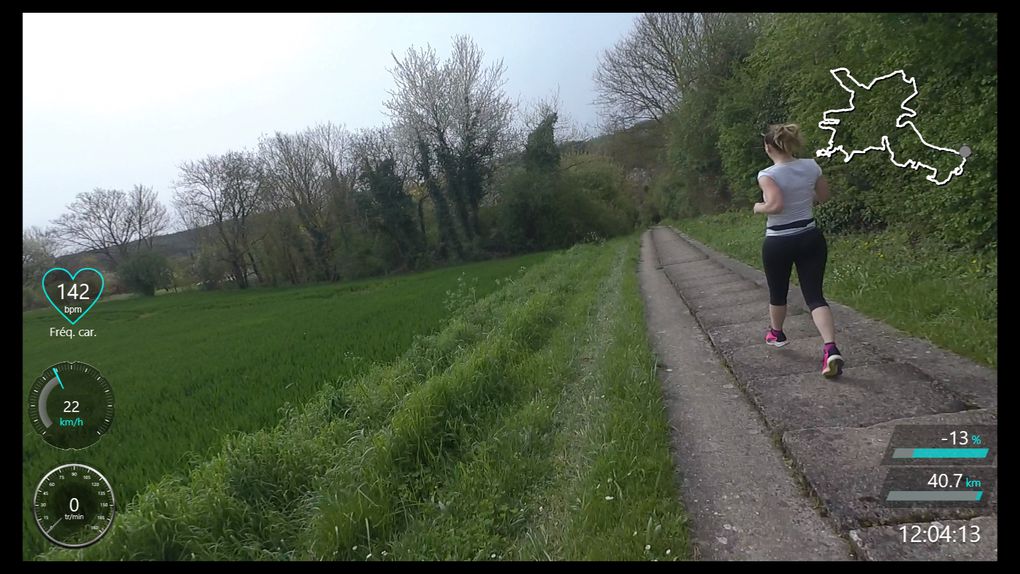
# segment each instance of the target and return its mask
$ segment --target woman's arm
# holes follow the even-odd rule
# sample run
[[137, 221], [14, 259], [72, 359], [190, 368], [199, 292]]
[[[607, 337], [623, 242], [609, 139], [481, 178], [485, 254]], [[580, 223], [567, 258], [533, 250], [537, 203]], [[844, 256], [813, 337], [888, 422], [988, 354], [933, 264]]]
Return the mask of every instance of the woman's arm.
[[829, 187], [826, 179], [824, 175], [820, 175], [817, 180], [815, 186], [815, 197], [818, 203], [824, 203], [831, 198]]
[[783, 206], [782, 194], [780, 189], [773, 179], [767, 176], [758, 177], [758, 183], [762, 190], [765, 201], [754, 204], [754, 213], [774, 214], [782, 212]]

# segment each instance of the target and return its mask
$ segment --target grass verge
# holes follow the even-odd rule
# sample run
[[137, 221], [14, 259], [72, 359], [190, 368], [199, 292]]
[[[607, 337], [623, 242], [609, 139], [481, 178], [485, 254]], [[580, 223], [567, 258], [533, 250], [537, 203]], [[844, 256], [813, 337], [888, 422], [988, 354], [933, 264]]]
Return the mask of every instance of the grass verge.
[[[826, 296], [913, 335], [992, 367], [997, 367], [997, 256], [978, 256], [967, 252], [947, 250], [929, 240], [912, 241], [904, 231], [892, 229], [881, 232], [858, 235], [827, 235], [829, 254], [824, 287]], [[668, 222], [699, 241], [761, 270], [761, 244], [764, 237], [763, 217], [747, 213], [730, 212], [717, 215]]]

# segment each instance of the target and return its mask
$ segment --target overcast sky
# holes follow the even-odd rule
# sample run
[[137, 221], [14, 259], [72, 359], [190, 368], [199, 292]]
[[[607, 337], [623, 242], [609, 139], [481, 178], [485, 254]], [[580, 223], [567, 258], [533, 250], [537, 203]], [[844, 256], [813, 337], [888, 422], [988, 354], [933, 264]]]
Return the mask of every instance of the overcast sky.
[[77, 193], [100, 187], [128, 190], [136, 183], [154, 187], [168, 206], [179, 163], [234, 149], [254, 149], [261, 134], [298, 131], [328, 120], [354, 129], [385, 124], [383, 104], [393, 86], [391, 52], [402, 56], [410, 46], [432, 45], [444, 60], [454, 35], [467, 34], [484, 50], [487, 63], [502, 58], [506, 66], [506, 92], [513, 100], [533, 101], [558, 91], [564, 113], [579, 125], [597, 123], [593, 76], [599, 54], [627, 34], [637, 14], [23, 14], [23, 226], [46, 226], [62, 213]]

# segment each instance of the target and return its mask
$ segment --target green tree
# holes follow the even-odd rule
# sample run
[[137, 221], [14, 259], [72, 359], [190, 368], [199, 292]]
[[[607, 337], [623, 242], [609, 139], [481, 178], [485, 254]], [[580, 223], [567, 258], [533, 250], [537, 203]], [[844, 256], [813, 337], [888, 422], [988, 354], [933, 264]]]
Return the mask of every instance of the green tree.
[[[975, 250], [994, 250], [997, 245], [997, 16], [993, 14], [781, 14], [766, 19], [752, 53], [740, 63], [720, 94], [714, 120], [725, 183], [734, 190], [732, 205], [746, 207], [761, 196], [753, 175], [769, 163], [761, 149], [761, 130], [770, 123], [797, 122], [805, 135], [807, 156], [827, 146], [830, 133], [817, 127], [824, 111], [848, 106], [848, 96], [829, 72], [843, 66], [862, 84], [900, 69], [916, 81], [919, 93], [907, 105], [918, 112], [913, 121], [928, 143], [957, 150], [966, 143], [973, 151], [962, 175], [939, 187], [924, 179], [928, 172], [896, 168], [885, 152], [870, 152], [844, 164], [841, 153], [820, 161], [836, 197], [817, 211], [824, 228], [832, 232], [858, 232], [889, 225], [903, 226], [917, 236], [935, 237], [950, 247], [965, 246]], [[901, 159], [912, 156], [932, 165], [960, 158], [923, 147], [908, 129], [894, 129], [901, 102], [911, 91], [896, 77], [854, 101], [861, 105], [839, 129], [838, 136], [855, 147], [874, 144], [885, 134]]]
[[144, 250], [132, 254], [122, 263], [117, 267], [117, 274], [127, 287], [133, 291], [145, 296], [153, 296], [157, 288], [169, 288], [168, 280], [172, 275], [172, 271], [168, 262], [165, 257], [151, 250]]
[[365, 193], [360, 194], [366, 214], [375, 221], [378, 231], [389, 236], [395, 243], [400, 260], [400, 266], [415, 266], [423, 250], [423, 240], [415, 223], [414, 217], [415, 205], [405, 188], [405, 182], [396, 171], [396, 162], [392, 156], [374, 161], [364, 156], [362, 169], [359, 178], [359, 183], [363, 186]]
[[524, 164], [527, 170], [535, 172], [553, 173], [560, 165], [560, 151], [556, 144], [554, 127], [558, 119], [558, 113], [551, 112], [546, 114], [539, 124], [528, 136], [524, 154]]
[[[450, 57], [441, 64], [433, 48], [409, 49], [403, 61], [394, 56], [396, 66], [392, 71], [397, 87], [385, 105], [401, 131], [408, 133], [417, 144], [419, 171], [439, 216], [444, 245], [460, 250], [460, 240], [451, 225], [455, 220], [466, 243], [472, 243], [480, 235], [478, 212], [488, 190], [487, 182], [495, 169], [497, 160], [507, 148], [512, 107], [503, 90], [505, 67], [501, 61], [483, 68], [483, 52], [468, 36], [457, 36], [454, 41]], [[433, 160], [442, 181], [432, 171]]]
[[499, 236], [512, 251], [560, 248], [591, 238], [606, 238], [631, 230], [637, 215], [632, 203], [624, 194], [626, 179], [622, 169], [607, 157], [591, 154], [573, 154], [563, 157], [554, 143], [554, 131], [558, 115], [549, 112], [529, 134], [520, 164], [509, 169], [500, 186]]

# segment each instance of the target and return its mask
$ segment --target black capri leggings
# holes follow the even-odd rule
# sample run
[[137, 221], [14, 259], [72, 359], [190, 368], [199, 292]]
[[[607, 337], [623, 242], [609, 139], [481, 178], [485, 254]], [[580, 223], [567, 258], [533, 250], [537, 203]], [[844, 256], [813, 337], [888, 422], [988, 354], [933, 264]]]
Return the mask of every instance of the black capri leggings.
[[823, 233], [817, 227], [804, 232], [788, 236], [770, 236], [765, 238], [762, 249], [762, 257], [770, 294], [770, 304], [778, 306], [786, 305], [792, 267], [795, 263], [804, 299], [811, 310], [828, 304], [822, 294], [822, 286], [827, 256], [827, 245]]

